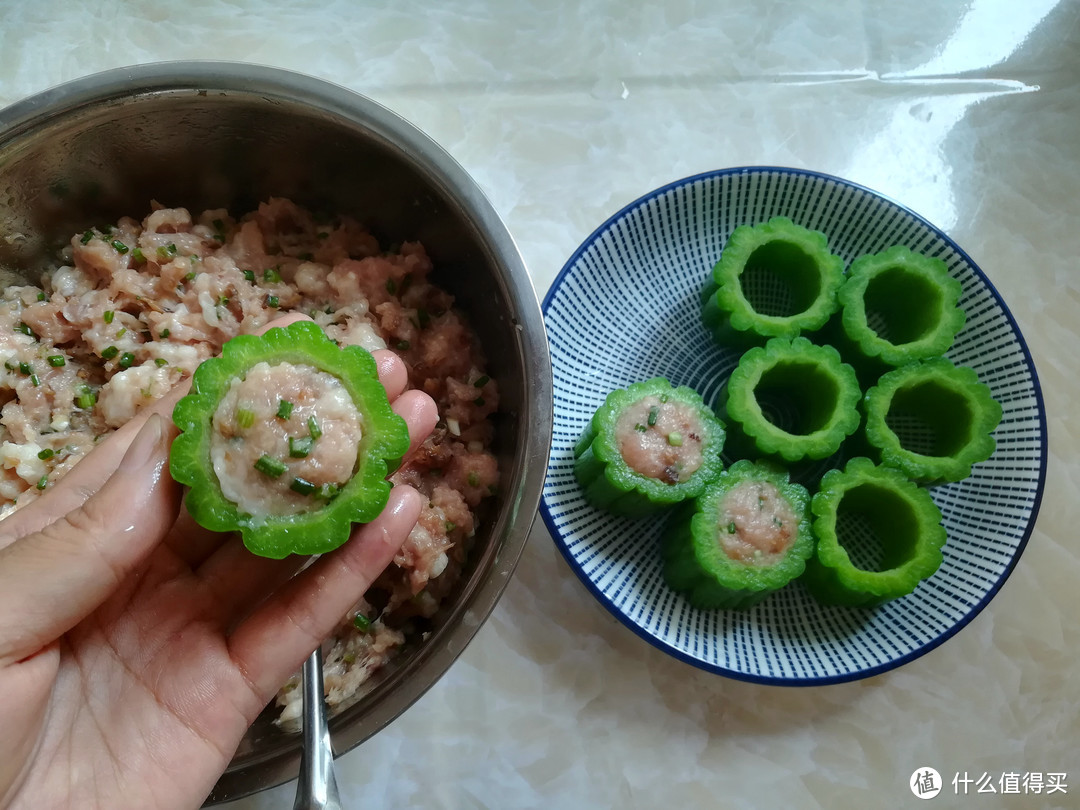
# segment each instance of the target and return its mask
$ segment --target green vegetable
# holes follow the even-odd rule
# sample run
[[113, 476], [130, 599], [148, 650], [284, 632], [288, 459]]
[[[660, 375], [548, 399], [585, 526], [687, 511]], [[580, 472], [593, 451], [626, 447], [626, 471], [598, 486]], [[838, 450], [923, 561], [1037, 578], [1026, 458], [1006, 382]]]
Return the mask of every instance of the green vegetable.
[[37, 455], [38, 458], [42, 460], [47, 460], [51, 458], [55, 455], [55, 450], [47, 448], [40, 451]]
[[115, 357], [119, 354], [119, 349], [115, 346], [109, 346], [101, 351], [101, 357], [104, 359], [111, 359]]
[[36, 489], [40, 490], [44, 490], [48, 483], [48, 475], [43, 475], [38, 481], [36, 485]]
[[975, 371], [966, 367], [957, 367], [945, 358], [934, 358], [921, 363], [914, 363], [884, 374], [863, 398], [866, 415], [865, 437], [877, 458], [885, 465], [895, 467], [914, 480], [927, 483], [958, 481], [970, 476], [972, 465], [987, 460], [997, 446], [992, 434], [1002, 418], [1002, 407], [992, 396], [989, 387], [980, 382]]
[[119, 368], [125, 369], [129, 368], [135, 363], [135, 357], [133, 353], [125, 352], [120, 357], [118, 361]]
[[251, 270], [244, 270], [243, 273], [245, 280], [254, 283], [255, 281], [255, 273]]
[[291, 416], [293, 408], [293, 403], [280, 398], [276, 414], [277, 417], [284, 420], [288, 420]]
[[61, 355], [51, 355], [46, 358], [49, 365], [57, 368], [62, 367], [66, 365], [66, 359]]
[[[671, 588], [684, 594], [691, 604], [701, 609], [749, 607], [802, 574], [814, 547], [809, 511], [810, 497], [805, 487], [789, 481], [787, 472], [768, 464], [740, 460], [719, 475], [665, 531], [663, 550], [665, 580]], [[763, 509], [774, 499], [777, 506], [769, 511], [786, 515], [786, 520], [774, 519], [764, 531], [749, 520], [736, 502], [752, 496], [759, 492], [757, 509]]]
[[114, 319], [114, 311], [108, 310], [103, 313], [103, 319], [105, 324], [111, 324]]
[[81, 244], [85, 245], [89, 243], [93, 239], [94, 235], [93, 230], [86, 230], [80, 239]]
[[356, 613], [353, 619], [353, 623], [356, 628], [362, 632], [366, 632], [370, 628], [371, 622], [367, 617], [360, 613]]
[[[172, 417], [182, 433], [173, 443], [169, 465], [174, 479], [190, 487], [185, 504], [197, 523], [215, 532], [241, 531], [245, 545], [254, 553], [276, 559], [292, 554], [315, 554], [329, 551], [348, 540], [352, 523], [372, 521], [385, 506], [391, 486], [385, 479], [388, 459], [403, 457], [410, 444], [406, 423], [392, 411], [378, 377], [375, 361], [370, 354], [356, 346], [337, 348], [314, 322], [304, 321], [269, 330], [263, 336], [241, 335], [226, 343], [221, 357], [204, 361], [193, 374], [191, 392], [176, 405]], [[222, 494], [210, 456], [213, 413], [232, 383], [259, 362], [307, 365], [339, 378], [363, 417], [365, 430], [357, 449], [357, 462], [353, 477], [341, 486], [325, 485], [312, 493], [312, 508], [294, 514], [253, 516], [242, 512]], [[275, 464], [264, 463], [270, 475], [281, 465], [283, 475], [288, 469], [288, 462], [270, 458]]]
[[170, 330], [168, 328], [161, 330], [160, 335], [160, 339], [165, 339], [169, 338], [170, 334]]
[[779, 457], [789, 462], [825, 458], [836, 452], [845, 438], [858, 428], [860, 419], [857, 407], [861, 394], [855, 371], [841, 360], [838, 352], [830, 346], [816, 346], [803, 336], [790, 340], [774, 338], [763, 347], [755, 347], [744, 353], [721, 393], [718, 409], [727, 420], [741, 454]]
[[795, 338], [799, 333], [820, 329], [838, 307], [836, 293], [843, 281], [843, 261], [829, 252], [826, 236], [820, 232], [808, 230], [783, 217], [774, 217], [764, 224], [738, 226], [727, 241], [703, 294], [702, 318], [706, 327], [722, 345], [759, 343], [771, 337]]
[[145, 257], [143, 253], [139, 247], [135, 247], [132, 251], [132, 258], [136, 263], [141, 264], [146, 261]]
[[119, 240], [112, 240], [111, 245], [116, 249], [118, 253], [122, 254], [126, 254], [129, 250], [128, 246]]
[[314, 439], [310, 437], [299, 437], [301, 438], [291, 437], [288, 439], [289, 451], [289, 456], [293, 458], [304, 458], [311, 454], [314, 444]]
[[864, 456], [851, 460], [843, 470], [831, 470], [823, 477], [819, 491], [812, 499], [813, 527], [818, 543], [815, 555], [808, 561], [803, 580], [813, 596], [822, 603], [866, 607], [872, 607], [910, 593], [940, 567], [947, 533], [941, 524], [941, 514], [928, 492], [907, 479], [897, 470], [875, 465]]
[[273, 308], [279, 308], [279, 297], [275, 295], [268, 295], [266, 301], [268, 307]]
[[903, 246], [895, 246], [877, 254], [861, 256], [852, 262], [847, 279], [837, 295], [843, 311], [840, 321], [842, 329], [833, 335], [834, 341], [849, 360], [876, 376], [890, 367], [897, 367], [914, 361], [944, 354], [965, 322], [965, 312], [957, 305], [962, 291], [960, 282], [949, 276], [944, 261], [915, 253]]
[[78, 393], [75, 398], [75, 405], [82, 410], [88, 410], [94, 407], [97, 401], [96, 394], [85, 384], [79, 388]]
[[311, 416], [307, 421], [307, 425], [310, 437], [314, 440], [318, 439], [323, 435], [320, 427], [314, 416]]
[[[611, 392], [589, 423], [575, 448], [575, 474], [590, 504], [617, 514], [643, 516], [697, 496], [722, 470], [720, 455], [725, 439], [724, 427], [695, 391], [686, 387], [673, 388], [665, 378], [658, 377]], [[630, 423], [629, 431], [639, 443], [652, 442], [652, 433], [665, 437], [664, 413], [676, 403], [690, 409], [701, 423], [701, 434], [691, 433], [683, 438], [699, 445], [702, 462], [695, 470], [683, 469], [681, 459], [689, 454], [671, 452], [672, 460], [661, 472], [659, 477], [651, 477], [633, 468], [626, 462], [618, 434], [620, 421], [633, 410], [643, 410], [640, 419]], [[645, 427], [643, 423], [653, 405], [658, 406], [658, 414], [654, 425]], [[645, 430], [636, 429], [640, 423]]]
[[264, 271], [263, 276], [264, 280], [269, 283], [278, 283], [282, 281], [282, 277], [276, 268], [269, 268]]
[[254, 425], [255, 419], [255, 414], [251, 409], [238, 408], [235, 418], [236, 424], [240, 429], [245, 430], [250, 428]]
[[264, 453], [254, 464], [255, 469], [268, 476], [274, 478], [280, 477], [286, 471], [287, 467], [284, 463]]

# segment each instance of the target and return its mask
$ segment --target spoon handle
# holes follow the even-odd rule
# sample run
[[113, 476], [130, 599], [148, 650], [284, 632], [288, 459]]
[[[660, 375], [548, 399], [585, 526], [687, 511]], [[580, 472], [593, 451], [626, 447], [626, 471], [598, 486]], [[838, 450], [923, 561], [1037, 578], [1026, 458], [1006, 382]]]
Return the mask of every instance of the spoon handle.
[[303, 668], [303, 752], [294, 806], [294, 810], [342, 810], [333, 767], [333, 756], [327, 722], [323, 685], [322, 651], [318, 647], [305, 662]]

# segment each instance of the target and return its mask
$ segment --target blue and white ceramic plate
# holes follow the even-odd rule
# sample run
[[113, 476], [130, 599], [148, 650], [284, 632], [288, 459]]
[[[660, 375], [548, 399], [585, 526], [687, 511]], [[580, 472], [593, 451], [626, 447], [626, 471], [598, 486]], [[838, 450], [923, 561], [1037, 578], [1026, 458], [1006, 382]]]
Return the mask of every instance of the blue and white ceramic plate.
[[[593, 233], [571, 257], [551, 287], [543, 305], [552, 355], [555, 407], [554, 439], [541, 513], [565, 559], [601, 603], [632, 630], [662, 650], [706, 670], [749, 681], [789, 685], [815, 685], [865, 678], [909, 662], [950, 638], [990, 602], [1016, 564], [1032, 530], [1043, 489], [1047, 459], [1045, 414], [1036, 372], [1019, 329], [998, 293], [971, 259], [943, 233], [911, 211], [867, 189], [837, 178], [789, 168], [738, 168], [694, 176], [653, 191], [618, 212]], [[778, 214], [827, 234], [831, 249], [846, 261], [897, 244], [943, 259], [952, 275], [962, 281], [967, 323], [947, 357], [975, 369], [1004, 408], [995, 454], [964, 481], [933, 488], [932, 496], [942, 511], [949, 539], [941, 568], [910, 595], [873, 610], [819, 606], [797, 581], [745, 612], [696, 610], [663, 583], [658, 543], [666, 517], [637, 520], [614, 517], [585, 504], [573, 474], [573, 445], [609, 391], [658, 375], [698, 390], [710, 403], [739, 358], [737, 352], [718, 347], [700, 323], [699, 293], [727, 238], [738, 225], [760, 223]]]

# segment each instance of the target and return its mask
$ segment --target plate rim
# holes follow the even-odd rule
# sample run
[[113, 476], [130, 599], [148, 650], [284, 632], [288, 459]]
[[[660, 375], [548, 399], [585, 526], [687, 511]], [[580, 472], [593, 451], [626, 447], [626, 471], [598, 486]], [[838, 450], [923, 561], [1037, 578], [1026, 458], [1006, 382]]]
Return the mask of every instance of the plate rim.
[[[549, 308], [571, 269], [591, 246], [618, 221], [652, 200], [670, 191], [699, 182], [736, 174], [778, 173], [809, 177], [834, 183], [869, 194], [890, 204], [924, 225], [965, 261], [985, 285], [1003, 312], [1030, 370], [1041, 436], [1038, 479], [1030, 517], [1015, 551], [1002, 573], [976, 605], [940, 635], [916, 649], [885, 663], [834, 675], [806, 678], [762, 675], [741, 672], [694, 658], [650, 633], [624, 613], [607, 597], [578, 564], [557, 528], [548, 503], [546, 482], [541, 497], [539, 511], [551, 537], [567, 564], [597, 601], [612, 615], [635, 634], [659, 650], [698, 669], [737, 680], [764, 685], [801, 687], [830, 685], [866, 679], [903, 666], [927, 654], [949, 640], [975, 619], [991, 602], [1012, 574], [1024, 552], [1036, 525], [1044, 493], [1048, 461], [1048, 441], [1045, 405], [1036, 365], [1022, 332], [1006, 302], [981, 268], [948, 234], [911, 208], [878, 191], [850, 180], [823, 172], [793, 167], [761, 165], [751, 165], [704, 171], [669, 182], [638, 197], [618, 209], [591, 232], [566, 261], [550, 285], [542, 301], [541, 310], [546, 323]], [[554, 459], [549, 457], [548, 476]]]

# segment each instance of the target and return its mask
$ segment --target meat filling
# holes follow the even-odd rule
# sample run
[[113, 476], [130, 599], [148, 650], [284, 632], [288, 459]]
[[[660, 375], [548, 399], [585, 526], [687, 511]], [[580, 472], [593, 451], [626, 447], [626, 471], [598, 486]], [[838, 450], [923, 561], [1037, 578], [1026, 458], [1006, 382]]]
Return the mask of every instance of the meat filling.
[[718, 531], [719, 542], [724, 552], [730, 559], [746, 563], [768, 565], [775, 563], [785, 554], [794, 542], [798, 525], [798, 519], [789, 503], [772, 483], [765, 481], [744, 481], [729, 490], [722, 499], [719, 510]]
[[643, 475], [673, 485], [687, 480], [702, 466], [704, 435], [700, 418], [692, 406], [667, 397], [647, 396], [632, 404], [623, 411], [616, 424], [616, 438], [622, 458], [630, 468]]
[[262, 361], [251, 368], [245, 378], [234, 380], [213, 414], [210, 450], [212, 462], [224, 495], [242, 511], [255, 516], [294, 514], [312, 509], [352, 477], [357, 461], [357, 448], [362, 435], [362, 417], [340, 379], [309, 366], [283, 363], [272, 366]]

